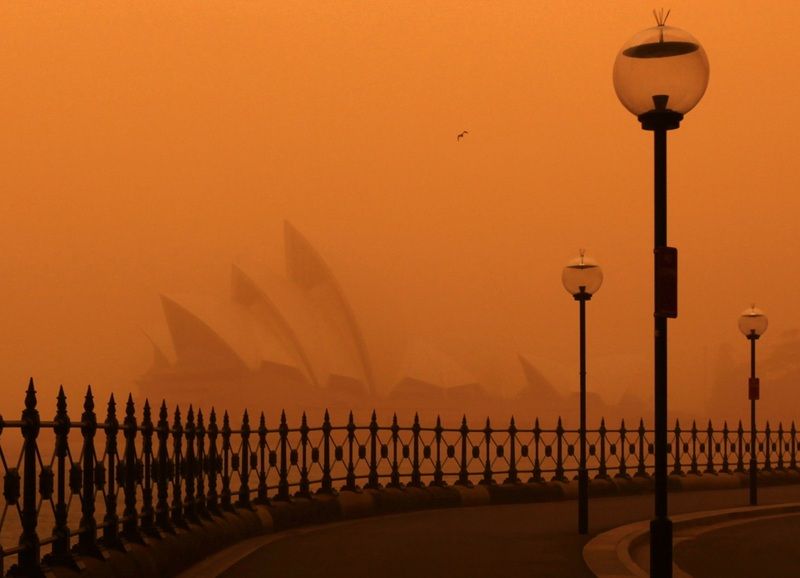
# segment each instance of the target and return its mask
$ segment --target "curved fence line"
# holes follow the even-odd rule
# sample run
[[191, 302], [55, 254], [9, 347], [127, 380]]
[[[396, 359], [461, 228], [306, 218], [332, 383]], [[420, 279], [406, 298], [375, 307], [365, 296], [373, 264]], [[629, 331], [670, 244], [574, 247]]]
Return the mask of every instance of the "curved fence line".
[[[130, 395], [120, 422], [113, 394], [107, 404], [104, 420], [99, 423], [91, 388], [86, 391], [80, 421], [70, 419], [64, 389], [59, 389], [54, 420], [40, 420], [34, 383], [30, 380], [20, 421], [0, 420], [0, 458], [4, 503], [0, 526], [0, 575], [8, 557], [17, 557], [13, 570], [17, 575], [41, 575], [42, 565], [80, 567], [79, 556], [106, 557], [108, 549], [124, 549], [124, 544], [190, 527], [227, 510], [324, 494], [365, 489], [419, 487], [424, 485], [567, 482], [577, 475], [580, 430], [563, 428], [560, 417], [555, 428], [541, 428], [537, 419], [528, 427], [516, 424], [513, 417], [507, 426], [494, 427], [488, 418], [480, 427], [470, 427], [465, 416], [459, 428], [444, 427], [438, 418], [433, 426], [422, 425], [416, 415], [410, 425], [401, 425], [394, 414], [389, 425], [380, 425], [374, 411], [368, 424], [357, 425], [351, 412], [346, 425], [333, 425], [327, 411], [320, 426], [309, 426], [304, 413], [298, 427], [289, 427], [284, 413], [277, 428], [267, 428], [263, 413], [255, 424], [246, 411], [235, 430], [226, 411], [220, 418], [213, 409], [207, 418], [190, 407], [183, 418], [179, 407], [170, 414], [165, 402], [154, 412], [146, 400], [139, 417]], [[750, 432], [739, 422], [736, 428], [692, 425], [686, 430], [677, 422], [670, 432], [670, 470], [673, 475], [744, 472], [751, 459]], [[587, 430], [588, 468], [596, 478], [652, 476], [653, 467], [653, 432], [640, 420], [636, 427], [607, 428], [603, 419], [598, 428]], [[768, 422], [757, 434], [756, 457], [761, 470], [797, 469], [798, 436], [795, 425], [771, 429]], [[2, 448], [14, 431], [21, 435], [19, 456], [15, 458]]]

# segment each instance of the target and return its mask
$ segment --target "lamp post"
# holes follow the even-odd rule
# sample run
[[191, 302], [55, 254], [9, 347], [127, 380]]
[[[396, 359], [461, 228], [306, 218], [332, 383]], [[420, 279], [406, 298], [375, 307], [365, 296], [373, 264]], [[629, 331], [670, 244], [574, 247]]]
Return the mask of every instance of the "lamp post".
[[588, 473], [586, 465], [586, 341], [585, 318], [585, 304], [600, 287], [603, 280], [602, 268], [592, 259], [585, 256], [582, 249], [579, 257], [570, 261], [564, 268], [562, 272], [562, 282], [564, 287], [579, 304], [580, 408], [579, 450], [578, 489], [578, 534], [588, 534]]
[[666, 133], [679, 127], [684, 115], [700, 101], [708, 85], [709, 67], [705, 51], [696, 39], [683, 30], [666, 25], [666, 16], [663, 12], [655, 17], [658, 25], [635, 34], [622, 48], [614, 62], [613, 79], [616, 93], [622, 104], [638, 118], [643, 129], [654, 133], [654, 348], [655, 502], [655, 515], [650, 525], [650, 576], [661, 578], [670, 578], [672, 574], [672, 523], [668, 516], [667, 493], [667, 317], [677, 317], [677, 249], [667, 246], [666, 148]]
[[756, 342], [768, 327], [768, 319], [764, 312], [753, 305], [744, 311], [739, 318], [738, 325], [740, 330], [750, 342], [750, 373], [748, 390], [751, 409], [750, 442], [749, 505], [757, 505], [757, 467], [756, 402], [760, 396], [760, 382], [756, 375]]

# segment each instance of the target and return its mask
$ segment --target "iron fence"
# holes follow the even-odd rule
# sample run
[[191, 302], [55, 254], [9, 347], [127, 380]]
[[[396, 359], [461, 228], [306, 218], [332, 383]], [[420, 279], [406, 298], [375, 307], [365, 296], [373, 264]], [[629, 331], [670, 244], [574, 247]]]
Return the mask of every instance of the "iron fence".
[[[59, 389], [53, 421], [41, 421], [33, 381], [28, 387], [20, 421], [0, 420], [0, 464], [2, 468], [4, 508], [0, 522], [0, 575], [9, 557], [17, 558], [9, 573], [22, 576], [40, 576], [42, 564], [79, 566], [81, 556], [105, 557], [108, 550], [202, 523], [227, 510], [324, 494], [367, 489], [480, 484], [566, 482], [577, 477], [579, 430], [564, 428], [560, 417], [554, 429], [541, 428], [538, 418], [531, 424], [493, 425], [489, 419], [473, 428], [464, 416], [459, 427], [445, 427], [438, 418], [433, 426], [423, 426], [416, 415], [410, 425], [401, 425], [395, 414], [390, 425], [380, 425], [374, 411], [368, 423], [357, 424], [351, 412], [345, 425], [333, 425], [327, 411], [319, 426], [310, 426], [304, 413], [298, 427], [290, 427], [283, 413], [277, 427], [268, 427], [263, 413], [253, 425], [246, 410], [235, 430], [226, 411], [220, 418], [212, 408], [207, 420], [202, 411], [173, 409], [171, 416], [164, 401], [155, 412], [146, 400], [139, 417], [130, 395], [120, 422], [113, 394], [106, 407], [104, 422], [99, 422], [91, 389], [87, 389], [79, 422], [69, 418], [66, 395]], [[669, 452], [672, 475], [743, 472], [750, 459], [750, 432], [742, 427], [715, 429], [710, 422], [703, 428], [694, 423], [686, 430], [677, 422], [670, 432]], [[607, 427], [603, 419], [598, 428], [587, 430], [588, 468], [596, 479], [650, 477], [653, 469], [653, 432], [640, 420], [636, 427]], [[798, 434], [794, 423], [786, 430], [782, 425], [757, 431], [756, 456], [761, 470], [797, 469]], [[14, 431], [21, 437], [16, 461], [7, 453]], [[70, 432], [78, 432], [81, 438], [70, 443]]]

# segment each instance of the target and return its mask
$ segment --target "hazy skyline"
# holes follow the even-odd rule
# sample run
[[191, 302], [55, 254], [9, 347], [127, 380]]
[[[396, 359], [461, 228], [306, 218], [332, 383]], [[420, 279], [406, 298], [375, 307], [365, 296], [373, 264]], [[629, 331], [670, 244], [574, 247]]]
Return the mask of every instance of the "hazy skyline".
[[[0, 377], [15, 411], [28, 375], [54, 395], [58, 383], [75, 393], [91, 383], [98, 392], [127, 391], [150, 365], [150, 344], [141, 332], [164, 330], [159, 293], [227, 294], [230, 266], [241, 259], [259, 258], [280, 267], [282, 220], [290, 219], [324, 255], [347, 293], [378, 367], [411, 340], [429, 340], [477, 375], [509, 375], [500, 393], [510, 396], [523, 382], [516, 354], [527, 355], [553, 383], [567, 392], [577, 389], [577, 306], [560, 286], [561, 267], [583, 247], [604, 266], [605, 284], [589, 305], [589, 389], [613, 402], [628, 390], [645, 399], [652, 388], [652, 154], [650, 136], [619, 103], [610, 80], [615, 53], [632, 34], [654, 24], [649, 5], [639, 3], [501, 2], [373, 3], [340, 1], [323, 3], [244, 2], [141, 4], [120, 2], [0, 6], [0, 42], [3, 58], [0, 238], [2, 242]], [[800, 48], [795, 26], [800, 6], [786, 2], [694, 3], [673, 1], [669, 24], [689, 30], [705, 47], [712, 71], [707, 94], [669, 139], [669, 242], [680, 250], [680, 317], [670, 324], [670, 389], [672, 406], [703, 411], [723, 344], [745, 360], [748, 345], [735, 326], [739, 313], [754, 301], [769, 314], [770, 329], [758, 345], [763, 358], [800, 324], [800, 311], [791, 290], [798, 276], [792, 261], [799, 201], [793, 160], [800, 147], [786, 118], [800, 95], [791, 58]], [[745, 374], [731, 385], [731, 395], [747, 408]], [[772, 396], [767, 378], [763, 379], [762, 400]]]

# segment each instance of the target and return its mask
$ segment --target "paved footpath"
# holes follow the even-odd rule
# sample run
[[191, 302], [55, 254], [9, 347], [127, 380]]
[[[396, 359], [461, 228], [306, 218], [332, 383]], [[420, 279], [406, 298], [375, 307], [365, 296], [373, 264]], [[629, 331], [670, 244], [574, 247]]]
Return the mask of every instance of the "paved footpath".
[[[350, 521], [274, 534], [257, 538], [214, 557], [213, 562], [190, 569], [183, 575], [195, 578], [375, 578], [487, 578], [515, 576], [540, 577], [592, 577], [582, 558], [582, 548], [591, 536], [617, 526], [651, 518], [653, 497], [649, 495], [593, 498], [590, 504], [590, 536], [579, 536], [576, 531], [577, 505], [575, 501], [549, 502], [432, 510]], [[670, 512], [674, 514], [742, 506], [747, 504], [747, 489], [674, 493], [670, 495]], [[772, 504], [800, 501], [800, 486], [792, 485], [760, 489], [760, 504]], [[698, 571], [697, 577], [729, 575], [708, 573], [701, 551], [686, 544], [677, 554], [688, 570]], [[772, 576], [762, 572], [748, 576]], [[737, 529], [744, 532], [747, 524]]]

